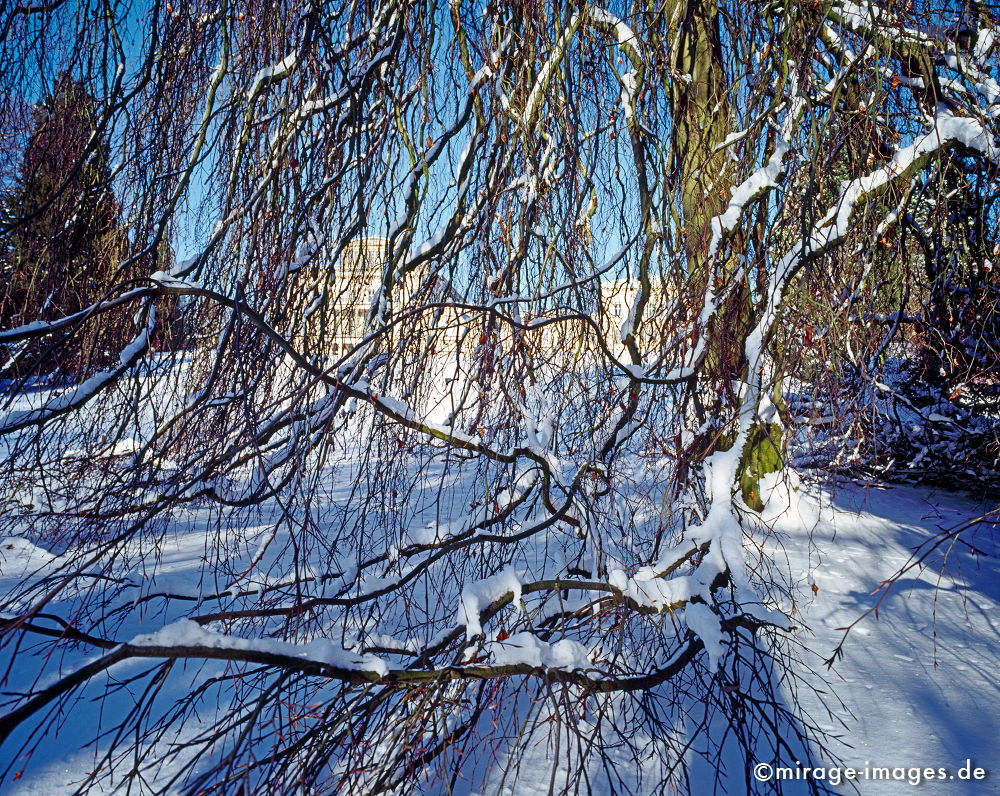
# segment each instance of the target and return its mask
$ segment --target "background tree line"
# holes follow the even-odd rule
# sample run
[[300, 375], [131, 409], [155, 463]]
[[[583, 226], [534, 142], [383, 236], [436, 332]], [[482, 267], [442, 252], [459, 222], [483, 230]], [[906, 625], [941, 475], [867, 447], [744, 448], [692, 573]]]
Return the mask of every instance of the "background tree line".
[[[51, 94], [30, 109], [30, 126], [22, 152], [11, 151], [12, 160], [20, 163], [19, 174], [4, 191], [4, 246], [0, 266], [5, 287], [0, 306], [0, 325], [9, 328], [47, 322], [70, 316], [80, 316], [81, 321], [55, 336], [8, 346], [3, 351], [2, 371], [7, 378], [36, 376], [75, 377], [109, 366], [131, 334], [132, 322], [126, 309], [117, 311], [93, 323], [85, 323], [87, 309], [101, 301], [114, 286], [147, 273], [154, 258], [134, 262], [127, 270], [121, 268], [132, 246], [115, 193], [105, 131], [100, 125], [98, 102], [81, 81], [66, 70], [52, 83]], [[183, 346], [176, 299], [160, 303], [165, 316], [155, 344], [161, 349]], [[166, 242], [159, 249], [157, 263], [169, 270], [174, 260]]]

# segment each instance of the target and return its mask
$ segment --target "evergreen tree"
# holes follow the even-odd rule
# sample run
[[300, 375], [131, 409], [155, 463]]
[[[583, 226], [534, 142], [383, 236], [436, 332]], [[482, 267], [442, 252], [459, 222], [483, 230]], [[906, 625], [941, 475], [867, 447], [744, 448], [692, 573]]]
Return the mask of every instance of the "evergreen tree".
[[[34, 109], [33, 126], [23, 153], [19, 182], [7, 203], [8, 242], [0, 262], [4, 288], [0, 296], [0, 327], [9, 328], [40, 321], [50, 321], [80, 312], [96, 301], [116, 282], [115, 273], [125, 249], [126, 237], [118, 219], [119, 207], [112, 190], [108, 153], [99, 129], [96, 101], [80, 81], [65, 73], [56, 82], [53, 93]], [[112, 313], [102, 317], [100, 323], [79, 324], [25, 350], [9, 349], [1, 355], [7, 375], [78, 374], [106, 363], [122, 338], [133, 331], [126, 313]]]

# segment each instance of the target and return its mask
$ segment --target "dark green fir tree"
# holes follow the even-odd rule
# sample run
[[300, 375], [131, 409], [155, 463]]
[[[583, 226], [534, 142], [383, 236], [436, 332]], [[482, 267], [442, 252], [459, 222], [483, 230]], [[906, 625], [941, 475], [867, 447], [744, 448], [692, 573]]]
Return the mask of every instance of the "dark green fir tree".
[[[101, 299], [123, 275], [118, 272], [128, 241], [119, 219], [119, 205], [113, 193], [106, 141], [99, 128], [97, 102], [80, 81], [65, 73], [57, 81], [51, 94], [34, 108], [31, 130], [23, 151], [19, 182], [9, 196], [5, 213], [6, 240], [0, 255], [0, 327], [9, 328], [36, 322], [47, 322], [79, 313]], [[36, 375], [79, 376], [114, 360], [123, 340], [135, 333], [129, 314], [119, 311], [84, 320], [25, 349], [10, 347], [0, 353], [4, 377]]]

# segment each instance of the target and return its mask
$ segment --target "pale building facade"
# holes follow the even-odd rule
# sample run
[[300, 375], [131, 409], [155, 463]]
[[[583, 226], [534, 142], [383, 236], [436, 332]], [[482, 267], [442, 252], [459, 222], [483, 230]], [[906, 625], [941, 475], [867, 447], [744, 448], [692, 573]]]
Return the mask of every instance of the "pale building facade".
[[[291, 304], [298, 309], [295, 316], [305, 319], [297, 338], [300, 349], [314, 355], [341, 356], [359, 346], [363, 340], [373, 302], [380, 288], [388, 251], [388, 240], [383, 237], [367, 237], [352, 241], [345, 247], [338, 263], [327, 272], [311, 271], [300, 276], [294, 283]], [[457, 308], [423, 312], [419, 325], [408, 324], [393, 332], [418, 331], [431, 340], [432, 354], [460, 348], [472, 352], [481, 342], [482, 318]], [[621, 329], [628, 321], [639, 287], [631, 280], [613, 280], [600, 283], [598, 308], [591, 316], [598, 324], [610, 349], [616, 353], [622, 352]], [[423, 271], [411, 275], [393, 291], [397, 306], [448, 303], [454, 296], [446, 278], [437, 275], [429, 280]], [[590, 335], [583, 324], [571, 322], [540, 325], [538, 332], [529, 333], [532, 343], [542, 353], [573, 350]], [[522, 309], [522, 319], [526, 324], [566, 314], [555, 309], [532, 316]], [[662, 290], [654, 290], [649, 308], [662, 306]]]

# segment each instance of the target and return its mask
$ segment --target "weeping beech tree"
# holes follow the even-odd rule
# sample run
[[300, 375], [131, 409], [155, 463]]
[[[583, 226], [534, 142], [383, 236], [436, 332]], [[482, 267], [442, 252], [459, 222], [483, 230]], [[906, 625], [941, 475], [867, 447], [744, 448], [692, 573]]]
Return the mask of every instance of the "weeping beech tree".
[[[791, 419], [782, 402], [782, 384], [837, 384], [847, 365], [874, 384], [887, 345], [908, 344], [903, 315], [940, 326], [939, 292], [969, 273], [935, 257], [951, 180], [996, 195], [998, 79], [995, 21], [979, 4], [806, 2], [514, 3], [283, 0], [272, 3], [49, 3], [0, 11], [3, 141], [23, 122], [18, 108], [66, 71], [94, 97], [131, 246], [88, 308], [0, 330], [4, 345], [56, 345], [125, 310], [134, 327], [111, 363], [59, 391], [2, 396], [0, 494], [7, 546], [3, 606], [5, 777], [20, 776], [40, 745], [93, 740], [93, 763], [79, 790], [111, 785], [191, 792], [496, 792], [545, 775], [551, 791], [687, 789], [702, 759], [716, 787], [764, 788], [749, 776], [751, 762], [821, 759], [826, 742], [794, 698], [802, 682], [793, 598], [760, 518], [760, 475], [780, 467]], [[192, 336], [186, 356], [152, 352], [165, 300], [182, 301]], [[994, 208], [985, 202], [971, 255], [985, 274]], [[102, 707], [92, 738], [81, 736], [72, 718], [95, 699]], [[186, 255], [161, 263], [166, 246]]]

